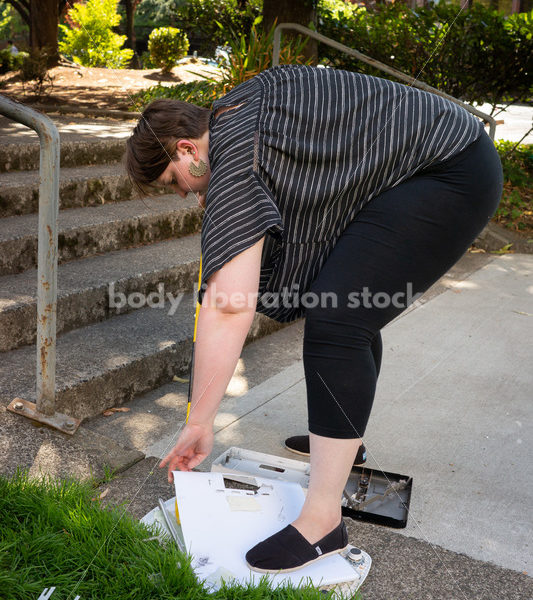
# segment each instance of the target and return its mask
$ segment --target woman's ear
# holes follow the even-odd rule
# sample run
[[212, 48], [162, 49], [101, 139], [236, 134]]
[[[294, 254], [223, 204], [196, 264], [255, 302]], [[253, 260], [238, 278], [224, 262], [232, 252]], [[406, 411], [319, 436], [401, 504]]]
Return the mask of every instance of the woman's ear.
[[197, 152], [197, 147], [189, 140], [185, 139], [181, 139], [176, 142], [176, 148], [177, 154], [182, 155], [180, 156], [185, 156], [189, 154], [195, 156]]

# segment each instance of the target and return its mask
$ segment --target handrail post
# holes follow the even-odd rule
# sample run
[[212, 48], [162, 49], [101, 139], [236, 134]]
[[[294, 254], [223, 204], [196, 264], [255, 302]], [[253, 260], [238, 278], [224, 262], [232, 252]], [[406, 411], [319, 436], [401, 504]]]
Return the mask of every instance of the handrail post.
[[358, 59], [403, 81], [407, 82], [411, 85], [423, 90], [436, 94], [449, 100], [461, 106], [473, 114], [481, 118], [484, 122], [489, 124], [489, 136], [494, 142], [496, 127], [496, 120], [491, 116], [454, 97], [447, 94], [435, 88], [404, 73], [334, 40], [296, 23], [281, 23], [276, 26], [274, 33], [272, 66], [278, 66], [279, 64], [281, 41], [281, 30], [292, 30], [297, 31]]
[[16, 397], [7, 408], [11, 411], [52, 426], [68, 433], [74, 433], [80, 421], [72, 417], [55, 412], [56, 333], [57, 293], [57, 267], [58, 247], [57, 224], [59, 205], [60, 140], [58, 131], [53, 122], [46, 116], [17, 102], [0, 95], [0, 113], [31, 128], [40, 136], [40, 170], [38, 232], [37, 330], [36, 349], [36, 404]]

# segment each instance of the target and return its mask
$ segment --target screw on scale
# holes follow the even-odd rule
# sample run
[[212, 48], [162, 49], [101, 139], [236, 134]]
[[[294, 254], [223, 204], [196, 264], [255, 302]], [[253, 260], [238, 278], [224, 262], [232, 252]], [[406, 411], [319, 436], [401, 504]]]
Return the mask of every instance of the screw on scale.
[[355, 564], [359, 564], [364, 561], [364, 557], [362, 552], [359, 548], [353, 547], [351, 547], [346, 556], [349, 560]]

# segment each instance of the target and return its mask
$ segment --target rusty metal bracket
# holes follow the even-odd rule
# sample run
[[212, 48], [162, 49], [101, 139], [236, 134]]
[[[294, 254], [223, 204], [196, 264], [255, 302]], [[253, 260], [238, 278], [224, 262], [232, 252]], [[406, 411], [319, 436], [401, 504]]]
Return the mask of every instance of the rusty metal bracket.
[[497, 122], [493, 117], [477, 109], [466, 103], [404, 73], [334, 40], [296, 23], [280, 23], [275, 29], [274, 33], [273, 50], [273, 57], [272, 66], [279, 66], [281, 35], [282, 30], [294, 30], [356, 58], [409, 84], [420, 89], [436, 94], [449, 100], [461, 106], [484, 121], [489, 124], [489, 135], [494, 141]]
[[81, 420], [61, 413], [55, 412], [51, 415], [46, 415], [39, 411], [35, 403], [20, 398], [16, 398], [6, 407], [9, 411], [54, 428], [63, 432], [71, 435], [75, 433], [81, 423]]

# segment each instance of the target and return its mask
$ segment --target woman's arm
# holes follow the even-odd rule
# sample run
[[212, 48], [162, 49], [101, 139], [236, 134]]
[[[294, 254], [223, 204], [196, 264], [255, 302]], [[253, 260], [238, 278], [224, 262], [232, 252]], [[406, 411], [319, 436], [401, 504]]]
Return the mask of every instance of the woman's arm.
[[177, 467], [181, 470], [190, 470], [204, 460], [211, 452], [213, 441], [213, 424], [221, 400], [234, 373], [245, 340], [254, 316], [257, 299], [262, 251], [264, 237], [251, 247], [237, 255], [209, 278], [198, 317], [190, 414], [188, 422], [173, 449], [161, 462], [160, 468], [168, 464], [169, 478], [171, 482], [171, 471]]
[[264, 237], [255, 244], [235, 257], [209, 278], [207, 287], [199, 313], [197, 327], [192, 395], [189, 422], [213, 424], [219, 404], [234, 373], [246, 337], [254, 317], [257, 298], [262, 250], [264, 241]]

